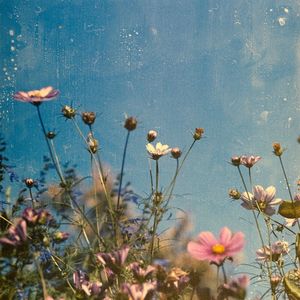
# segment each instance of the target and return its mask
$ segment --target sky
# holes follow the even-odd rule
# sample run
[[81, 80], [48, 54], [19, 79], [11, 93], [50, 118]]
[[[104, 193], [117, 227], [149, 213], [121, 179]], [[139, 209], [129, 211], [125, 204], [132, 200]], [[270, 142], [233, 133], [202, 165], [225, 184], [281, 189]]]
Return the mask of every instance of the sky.
[[[138, 129], [131, 134], [126, 162], [125, 181], [130, 181], [135, 191], [143, 196], [149, 192], [148, 160], [145, 148], [147, 131], [153, 129], [159, 132], [158, 141], [187, 150], [192, 140], [192, 132], [197, 127], [205, 128], [205, 136], [194, 148], [180, 174], [172, 204], [190, 213], [194, 234], [205, 229], [216, 233], [224, 226], [245, 232], [248, 240], [256, 240], [256, 234], [250, 214], [228, 198], [228, 189], [234, 187], [243, 190], [237, 170], [228, 163], [232, 155], [251, 154], [263, 157], [253, 170], [253, 183], [266, 187], [274, 184], [279, 198], [287, 198], [288, 194], [278, 160], [272, 153], [272, 143], [278, 141], [287, 149], [283, 157], [292, 189], [296, 192], [296, 182], [299, 177], [299, 145], [296, 140], [300, 133], [299, 112], [300, 23], [300, 5], [298, 1], [246, 0], [219, 1], [215, 0], [134, 0], [130, 1], [114, 0], [30, 0], [0, 0], [0, 66], [1, 87], [0, 110], [1, 131], [9, 142], [8, 154], [21, 177], [37, 177], [43, 156], [47, 151], [33, 106], [13, 101], [11, 95], [18, 90], [31, 90], [50, 85], [60, 90], [61, 94], [57, 100], [44, 104], [41, 108], [48, 130], [58, 130], [57, 145], [62, 161], [77, 162], [82, 175], [88, 175], [88, 159], [85, 148], [69, 122], [65, 122], [60, 113], [61, 107], [66, 104], [75, 106], [80, 111], [95, 111], [98, 117], [94, 129], [101, 146], [101, 156], [114, 174], [120, 171], [126, 132], [123, 126], [124, 114], [136, 116], [139, 122]], [[166, 186], [175, 169], [175, 161], [164, 156], [161, 160], [162, 187]], [[248, 251], [253, 254], [258, 245], [249, 243]]]

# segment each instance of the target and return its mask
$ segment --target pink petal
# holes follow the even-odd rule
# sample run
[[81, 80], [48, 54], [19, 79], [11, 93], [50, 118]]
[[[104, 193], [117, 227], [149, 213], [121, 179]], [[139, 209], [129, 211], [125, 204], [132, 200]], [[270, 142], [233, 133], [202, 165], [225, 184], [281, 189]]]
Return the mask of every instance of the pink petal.
[[228, 227], [223, 227], [220, 232], [220, 236], [219, 241], [220, 239], [220, 244], [224, 245], [225, 247], [226, 249], [226, 247], [230, 242], [232, 237], [232, 233]]
[[256, 200], [260, 200], [265, 199], [265, 192], [262, 186], [258, 185], [256, 186], [254, 186], [253, 191], [254, 197]]
[[231, 256], [241, 251], [243, 248], [245, 244], [244, 234], [242, 232], [238, 232], [234, 234], [230, 242], [230, 244], [225, 247], [225, 248], [227, 252], [228, 256]]
[[268, 187], [265, 191], [266, 193], [265, 200], [266, 202], [270, 202], [274, 199], [276, 191], [276, 188], [273, 186]]
[[199, 244], [200, 243], [206, 245], [210, 247], [213, 245], [217, 244], [218, 242], [218, 241], [215, 237], [211, 232], [205, 231], [207, 232], [201, 232], [198, 237]]

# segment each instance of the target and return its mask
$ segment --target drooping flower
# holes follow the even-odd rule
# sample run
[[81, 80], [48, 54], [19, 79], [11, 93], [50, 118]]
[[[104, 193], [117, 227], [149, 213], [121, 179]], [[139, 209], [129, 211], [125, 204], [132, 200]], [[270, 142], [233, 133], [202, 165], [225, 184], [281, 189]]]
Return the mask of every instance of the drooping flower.
[[237, 278], [235, 278], [231, 279], [228, 283], [224, 283], [218, 290], [219, 292], [218, 299], [226, 299], [229, 297], [234, 297], [234, 299], [241, 299], [241, 300], [245, 299], [246, 295], [246, 288], [248, 287], [250, 280], [248, 276], [244, 275]]
[[232, 256], [239, 252], [243, 249], [245, 243], [244, 236], [243, 232], [238, 232], [233, 234], [227, 227], [223, 227], [220, 232], [219, 239], [216, 239], [214, 235], [210, 232], [201, 232], [198, 237], [197, 241], [190, 241], [188, 244], [187, 249], [191, 256], [198, 260], [207, 260], [211, 263], [214, 263], [218, 265], [222, 264], [226, 258], [232, 258]]
[[26, 241], [27, 237], [27, 225], [25, 220], [21, 219], [17, 224], [18, 225], [11, 225], [8, 230], [7, 237], [4, 237], [0, 238], [0, 243], [3, 244], [14, 246], [18, 246], [22, 244]]
[[14, 99], [18, 101], [30, 103], [38, 105], [45, 101], [53, 100], [55, 97], [59, 95], [59, 91], [50, 86], [43, 88], [39, 90], [34, 90], [26, 92], [22, 91], [20, 91], [13, 95]]
[[249, 168], [253, 167], [253, 165], [257, 163], [261, 158], [260, 156], [256, 156], [250, 155], [252, 156], [246, 156], [244, 155], [240, 157], [240, 163], [246, 167]]
[[130, 249], [129, 246], [125, 246], [120, 249], [111, 253], [100, 253], [96, 254], [96, 257], [100, 263], [104, 266], [106, 266], [112, 270], [114, 272], [119, 272], [125, 261], [128, 255], [129, 249]]
[[146, 282], [147, 283], [139, 284], [134, 284], [124, 283], [121, 288], [122, 293], [128, 296], [129, 298], [129, 300], [143, 300], [147, 297], [148, 293], [154, 290], [155, 290], [156, 286], [154, 283]]
[[278, 198], [276, 199], [275, 200], [275, 195], [276, 191], [275, 187], [271, 186], [270, 186], [264, 190], [263, 186], [257, 185], [253, 187], [253, 194], [248, 192], [249, 193], [246, 192], [242, 193], [241, 198], [243, 202], [241, 205], [245, 208], [249, 210], [257, 209], [270, 216], [274, 214], [276, 209], [272, 206], [279, 205], [282, 201], [283, 200]]
[[149, 142], [146, 146], [147, 151], [151, 157], [152, 159], [157, 160], [161, 157], [169, 153], [171, 150], [168, 145], [163, 145], [159, 142], [158, 142], [155, 147], [151, 144]]
[[256, 260], [261, 262], [273, 260], [271, 261], [278, 261], [278, 260], [282, 255], [286, 255], [289, 251], [289, 246], [288, 242], [284, 241], [277, 241], [271, 245], [271, 249], [269, 246], [265, 246], [257, 250], [256, 253], [257, 257]]

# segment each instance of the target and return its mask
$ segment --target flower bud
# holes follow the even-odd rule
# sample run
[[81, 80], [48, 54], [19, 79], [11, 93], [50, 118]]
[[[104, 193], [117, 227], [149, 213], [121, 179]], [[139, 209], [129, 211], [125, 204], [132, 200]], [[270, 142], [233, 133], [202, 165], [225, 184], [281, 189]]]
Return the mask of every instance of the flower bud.
[[56, 231], [53, 235], [53, 238], [54, 242], [59, 243], [64, 241], [67, 240], [70, 234], [66, 232], [57, 231], [57, 233]]
[[195, 128], [195, 130], [193, 136], [194, 140], [199, 140], [201, 139], [203, 134], [204, 134], [204, 129], [202, 128]]
[[89, 133], [87, 138], [87, 142], [89, 146], [89, 151], [94, 154], [95, 153], [97, 152], [99, 144], [97, 140], [95, 139], [91, 133]]
[[96, 117], [96, 114], [93, 112], [83, 112], [82, 115], [82, 119], [84, 123], [88, 125], [92, 125], [95, 121]]
[[48, 139], [54, 139], [56, 137], [56, 133], [53, 131], [49, 131], [46, 135]]
[[228, 193], [230, 197], [231, 198], [235, 200], [236, 200], [240, 199], [241, 195], [239, 191], [236, 189], [230, 189]]
[[26, 178], [24, 181], [26, 185], [28, 188], [32, 188], [33, 187], [35, 183], [33, 179], [31, 178]]
[[231, 159], [231, 161], [232, 165], [237, 166], [239, 166], [241, 163], [241, 157], [239, 156], [233, 156]]
[[278, 286], [282, 279], [281, 276], [277, 275], [272, 275], [270, 281], [271, 286], [271, 290], [274, 292], [277, 286]]
[[158, 134], [157, 133], [156, 131], [152, 130], [150, 130], [147, 135], [147, 139], [149, 143], [153, 142], [156, 138]]
[[154, 194], [153, 201], [154, 205], [158, 205], [162, 202], [163, 198], [163, 196], [161, 192], [157, 192]]
[[273, 153], [277, 156], [281, 156], [283, 153], [283, 149], [281, 148], [281, 144], [276, 142], [277, 143], [273, 143]]
[[137, 119], [133, 117], [129, 117], [127, 118], [126, 119], [124, 125], [124, 129], [125, 127], [128, 131], [132, 131], [136, 129], [137, 125]]
[[172, 157], [176, 159], [180, 158], [180, 157], [182, 153], [183, 152], [179, 149], [181, 148], [176, 147], [174, 148], [172, 148], [171, 153]]
[[62, 109], [62, 113], [65, 118], [70, 119], [74, 118], [76, 114], [76, 110], [73, 108], [67, 105], [65, 105]]

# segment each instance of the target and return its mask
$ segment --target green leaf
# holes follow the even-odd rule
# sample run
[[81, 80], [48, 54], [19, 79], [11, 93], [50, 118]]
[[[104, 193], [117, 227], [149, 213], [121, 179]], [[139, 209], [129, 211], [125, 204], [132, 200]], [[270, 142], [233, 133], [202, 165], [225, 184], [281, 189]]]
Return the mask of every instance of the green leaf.
[[299, 270], [292, 270], [287, 273], [286, 274], [284, 278], [284, 283], [285, 291], [287, 294], [290, 300], [295, 300], [300, 299], [300, 274]]
[[296, 201], [292, 202], [288, 201], [284, 201], [280, 204], [278, 212], [281, 216], [292, 219], [299, 218], [300, 218], [300, 201]]

